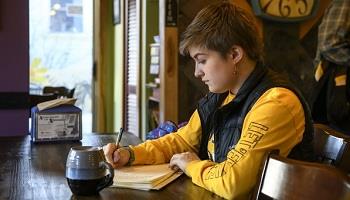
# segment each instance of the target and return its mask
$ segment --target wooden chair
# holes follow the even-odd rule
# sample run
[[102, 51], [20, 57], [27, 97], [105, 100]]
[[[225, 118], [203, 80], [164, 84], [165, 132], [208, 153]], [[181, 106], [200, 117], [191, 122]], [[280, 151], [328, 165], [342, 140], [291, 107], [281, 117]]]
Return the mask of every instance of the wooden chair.
[[69, 89], [65, 87], [59, 87], [45, 86], [43, 89], [43, 94], [48, 94], [53, 93], [57, 95], [59, 97], [65, 97], [72, 98], [74, 96], [75, 88], [71, 89]]
[[350, 136], [341, 133], [336, 131], [325, 125], [321, 124], [314, 124], [314, 151], [316, 156], [317, 162], [329, 164], [341, 169], [350, 174]]
[[43, 102], [52, 100], [57, 99], [57, 95], [53, 93], [49, 93], [51, 94], [38, 95], [34, 95], [34, 94], [29, 95], [29, 105], [30, 109], [38, 104]]
[[343, 172], [334, 167], [318, 163], [304, 162], [282, 157], [275, 153], [270, 153], [264, 163], [261, 176], [252, 199], [257, 200], [267, 199], [290, 200], [349, 200], [350, 198], [350, 178]]

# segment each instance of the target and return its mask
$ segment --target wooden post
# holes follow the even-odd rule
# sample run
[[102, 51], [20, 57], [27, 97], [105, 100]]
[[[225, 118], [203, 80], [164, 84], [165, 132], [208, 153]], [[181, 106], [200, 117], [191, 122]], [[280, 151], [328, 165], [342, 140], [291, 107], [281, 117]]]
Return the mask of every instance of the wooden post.
[[178, 121], [178, 31], [177, 24], [178, 2], [177, 0], [168, 0], [164, 1], [160, 1], [160, 10], [159, 8], [160, 16], [160, 30], [159, 28], [161, 41], [160, 46], [160, 123], [169, 120], [174, 121], [176, 124]]

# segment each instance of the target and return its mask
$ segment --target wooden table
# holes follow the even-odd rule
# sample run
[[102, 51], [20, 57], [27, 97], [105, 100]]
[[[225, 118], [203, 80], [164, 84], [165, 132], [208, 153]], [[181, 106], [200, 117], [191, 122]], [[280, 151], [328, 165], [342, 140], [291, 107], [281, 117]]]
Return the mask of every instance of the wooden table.
[[[137, 199], [160, 199], [164, 200], [169, 199], [203, 200], [212, 199], [221, 199], [220, 197], [204, 189], [193, 184], [189, 178], [183, 175], [175, 181], [159, 191], [142, 191], [129, 189], [113, 188], [107, 188], [103, 190], [96, 196], [76, 196], [72, 194], [67, 184], [65, 176], [65, 169], [66, 159], [69, 151], [72, 146], [101, 146], [110, 142], [115, 142], [115, 135], [109, 134], [84, 134], [82, 142], [62, 142], [38, 144], [31, 143], [30, 136], [20, 137], [10, 137], [0, 138], [0, 199], [16, 199], [20, 200], [25, 199], [75, 199]], [[121, 143], [123, 145], [131, 144], [133, 145], [137, 144], [141, 141], [131, 134], [124, 134]]]

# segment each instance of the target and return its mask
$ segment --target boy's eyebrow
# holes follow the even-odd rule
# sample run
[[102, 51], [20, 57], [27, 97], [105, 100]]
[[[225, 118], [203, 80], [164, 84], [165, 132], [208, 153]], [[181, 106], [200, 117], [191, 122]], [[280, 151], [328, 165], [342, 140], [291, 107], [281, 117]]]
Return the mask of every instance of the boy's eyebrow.
[[198, 53], [194, 55], [193, 58], [196, 59], [198, 59], [196, 58], [200, 55], [208, 55], [204, 53]]

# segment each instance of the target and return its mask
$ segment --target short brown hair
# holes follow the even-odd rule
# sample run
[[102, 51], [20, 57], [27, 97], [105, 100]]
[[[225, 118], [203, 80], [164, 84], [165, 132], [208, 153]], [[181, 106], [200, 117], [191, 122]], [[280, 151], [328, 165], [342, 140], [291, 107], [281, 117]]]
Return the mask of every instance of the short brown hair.
[[206, 47], [205, 48], [219, 52], [224, 58], [232, 47], [234, 45], [241, 46], [245, 51], [248, 57], [256, 61], [262, 60], [262, 43], [253, 17], [242, 9], [228, 2], [222, 2], [220, 3], [210, 5], [200, 11], [191, 23], [186, 29], [183, 34], [179, 49], [182, 55], [188, 55], [190, 46]]

